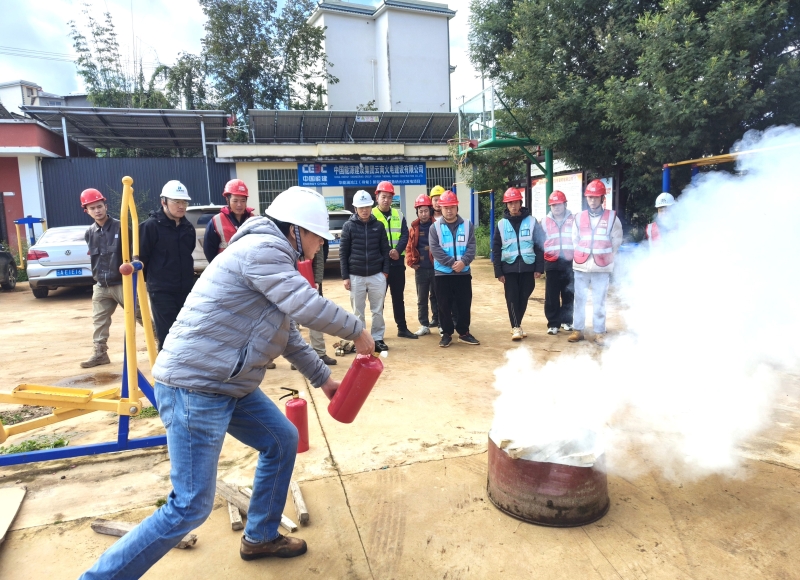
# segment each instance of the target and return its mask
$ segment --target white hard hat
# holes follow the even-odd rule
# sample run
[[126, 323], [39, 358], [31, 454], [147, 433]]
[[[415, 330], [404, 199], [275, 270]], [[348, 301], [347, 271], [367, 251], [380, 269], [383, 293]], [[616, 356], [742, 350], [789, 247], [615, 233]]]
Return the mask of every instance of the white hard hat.
[[175, 200], [185, 200], [190, 201], [191, 199], [185, 186], [179, 180], [171, 180], [164, 185], [160, 196]]
[[663, 192], [656, 198], [655, 205], [656, 208], [672, 206], [675, 202], [674, 198], [671, 194], [667, 192]]
[[301, 227], [328, 240], [334, 239], [330, 232], [327, 206], [323, 196], [314, 190], [297, 186], [293, 186], [278, 195], [264, 213], [268, 217]]
[[372, 197], [366, 190], [360, 190], [355, 193], [353, 200], [353, 206], [357, 208], [362, 207], [373, 206], [374, 204]]

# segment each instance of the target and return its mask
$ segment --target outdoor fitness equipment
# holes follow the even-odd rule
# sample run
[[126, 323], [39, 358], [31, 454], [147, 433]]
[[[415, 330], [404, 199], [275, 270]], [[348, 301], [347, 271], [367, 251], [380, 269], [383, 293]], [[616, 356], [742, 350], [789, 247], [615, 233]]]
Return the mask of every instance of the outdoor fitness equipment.
[[[84, 389], [26, 384], [19, 385], [10, 393], [0, 393], [0, 402], [15, 404], [55, 407], [52, 414], [8, 426], [0, 426], [0, 443], [4, 442], [8, 437], [95, 411], [115, 412], [119, 415], [118, 436], [116, 442], [101, 443], [4, 455], [0, 455], [0, 466], [6, 466], [166, 445], [166, 435], [129, 439], [129, 417], [139, 415], [142, 408], [142, 398], [146, 397], [157, 408], [153, 388], [137, 368], [136, 346], [135, 297], [140, 305], [149, 360], [151, 367], [155, 364], [156, 351], [150, 311], [142, 265], [139, 259], [138, 216], [133, 197], [132, 178], [127, 176], [122, 179], [123, 187], [121, 222], [123, 263], [119, 270], [123, 275], [123, 286], [125, 327], [123, 373], [121, 386], [99, 391]], [[128, 223], [130, 216], [133, 256], [131, 256]]]

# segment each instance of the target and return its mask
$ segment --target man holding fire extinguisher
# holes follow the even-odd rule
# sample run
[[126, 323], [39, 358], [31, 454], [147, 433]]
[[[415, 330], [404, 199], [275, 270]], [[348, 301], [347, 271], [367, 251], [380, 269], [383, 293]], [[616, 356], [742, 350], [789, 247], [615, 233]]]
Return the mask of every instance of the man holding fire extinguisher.
[[306, 553], [306, 541], [277, 533], [292, 473], [298, 444], [297, 430], [260, 388], [268, 363], [281, 354], [330, 399], [340, 384], [331, 378], [329, 369], [302, 337], [293, 321], [318, 331], [354, 341], [359, 354], [372, 355], [375, 343], [358, 318], [321, 296], [297, 270], [298, 257], [315, 255], [325, 239], [330, 239], [327, 209], [322, 195], [307, 188], [293, 187], [278, 195], [266, 211], [267, 217], [252, 217], [239, 228], [226, 251], [217, 256], [198, 280], [167, 337], [153, 369], [156, 400], [167, 434], [173, 489], [165, 504], [107, 550], [82, 579], [140, 577], [187, 534], [205, 521], [213, 508], [218, 460], [226, 433], [259, 451], [252, 496], [239, 556], [246, 560], [269, 557], [294, 557]]

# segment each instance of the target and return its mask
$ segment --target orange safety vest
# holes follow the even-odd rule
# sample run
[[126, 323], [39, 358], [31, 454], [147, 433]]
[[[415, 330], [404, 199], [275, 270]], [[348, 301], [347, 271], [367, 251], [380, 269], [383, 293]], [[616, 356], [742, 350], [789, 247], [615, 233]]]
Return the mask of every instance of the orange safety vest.
[[611, 237], [611, 233], [616, 217], [616, 212], [612, 210], [605, 210], [601, 216], [596, 228], [592, 229], [588, 209], [580, 213], [580, 236], [577, 246], [574, 250], [574, 261], [578, 264], [584, 264], [591, 255], [598, 266], [602, 267], [610, 265], [614, 259]]
[[573, 248], [572, 231], [574, 220], [574, 215], [570, 214], [562, 223], [560, 227], [554, 219], [547, 215], [544, 220], [544, 227], [546, 234], [546, 238], [544, 244], [544, 259], [550, 262], [554, 262], [558, 260], [559, 256], [563, 253], [563, 258], [571, 261], [573, 258]]
[[646, 226], [645, 237], [652, 242], [658, 242], [660, 239], [660, 232], [658, 226], [656, 222], [652, 222]]
[[[230, 209], [226, 207], [212, 218], [215, 229], [220, 238], [218, 253], [222, 253], [228, 246], [232, 237], [237, 232], [238, 228], [229, 217], [223, 218], [223, 214], [230, 216]], [[253, 208], [246, 208], [243, 223], [252, 216]]]

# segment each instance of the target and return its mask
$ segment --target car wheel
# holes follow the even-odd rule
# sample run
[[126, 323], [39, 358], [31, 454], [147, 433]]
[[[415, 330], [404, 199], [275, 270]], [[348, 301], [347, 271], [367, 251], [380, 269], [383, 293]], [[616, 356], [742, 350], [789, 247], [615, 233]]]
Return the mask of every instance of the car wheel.
[[36, 287], [38, 288], [33, 288], [31, 289], [33, 294], [35, 298], [39, 299], [48, 297], [49, 289], [48, 287]]
[[0, 283], [0, 287], [4, 290], [9, 291], [13, 290], [16, 286], [17, 280], [17, 270], [16, 266], [13, 262], [7, 263], [6, 272], [6, 278], [7, 278], [5, 282]]

